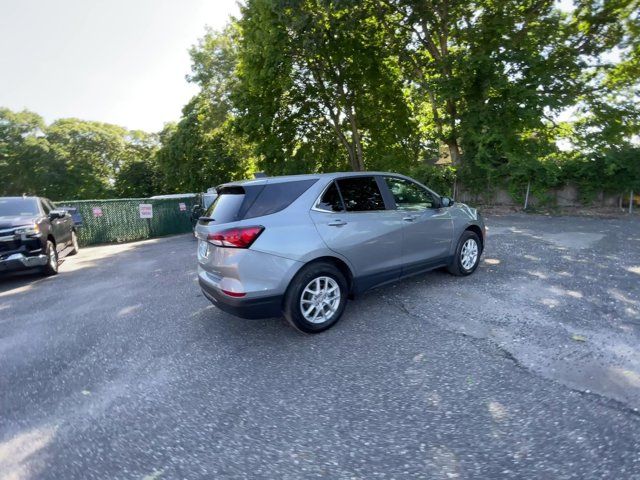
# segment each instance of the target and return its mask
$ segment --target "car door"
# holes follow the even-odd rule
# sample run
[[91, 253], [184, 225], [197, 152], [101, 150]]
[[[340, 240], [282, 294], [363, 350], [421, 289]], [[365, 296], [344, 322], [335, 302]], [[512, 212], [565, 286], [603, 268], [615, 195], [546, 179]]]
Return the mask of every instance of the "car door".
[[67, 228], [65, 218], [50, 218], [50, 212], [56, 209], [48, 199], [41, 199], [41, 204], [44, 212], [49, 218], [51, 226], [51, 231], [56, 243], [56, 250], [60, 252], [65, 249], [70, 239], [70, 231], [68, 235], [66, 234]]
[[63, 227], [61, 232], [63, 240], [66, 245], [71, 246], [72, 244], [72, 233], [74, 226], [74, 222], [73, 217], [67, 210], [58, 208], [59, 207], [49, 200], [47, 200], [52, 208], [57, 210], [66, 212], [65, 216], [61, 220], [60, 225]]
[[59, 251], [65, 246], [59, 242], [60, 234], [60, 226], [56, 219], [52, 219], [50, 216], [50, 213], [53, 209], [49, 203], [44, 199], [39, 199], [40, 207], [44, 214], [48, 218], [50, 225], [50, 232], [53, 236], [56, 243], [56, 250]]
[[72, 233], [74, 226], [74, 220], [72, 215], [65, 209], [59, 209], [58, 206], [50, 202], [54, 209], [65, 211], [65, 215], [61, 224], [64, 225], [64, 229], [63, 234], [64, 242], [69, 246], [73, 245]]
[[384, 182], [394, 200], [397, 213], [404, 223], [403, 246], [403, 275], [410, 274], [430, 267], [447, 259], [451, 244], [453, 232], [453, 221], [448, 208], [440, 206], [439, 198], [430, 191], [417, 183], [404, 178], [392, 176], [384, 176]]
[[381, 180], [374, 176], [352, 176], [338, 179], [330, 183], [311, 212], [311, 216], [322, 238], [329, 248], [346, 258], [354, 269], [356, 290], [361, 291], [373, 286], [399, 277], [402, 265], [402, 235], [403, 223], [397, 214], [385, 200], [381, 192]]

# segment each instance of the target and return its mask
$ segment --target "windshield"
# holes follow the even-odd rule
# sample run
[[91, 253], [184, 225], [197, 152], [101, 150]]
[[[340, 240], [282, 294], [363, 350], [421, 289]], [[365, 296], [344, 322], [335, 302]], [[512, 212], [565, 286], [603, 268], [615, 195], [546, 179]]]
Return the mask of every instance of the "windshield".
[[30, 216], [38, 216], [39, 211], [36, 198], [0, 198], [0, 217]]

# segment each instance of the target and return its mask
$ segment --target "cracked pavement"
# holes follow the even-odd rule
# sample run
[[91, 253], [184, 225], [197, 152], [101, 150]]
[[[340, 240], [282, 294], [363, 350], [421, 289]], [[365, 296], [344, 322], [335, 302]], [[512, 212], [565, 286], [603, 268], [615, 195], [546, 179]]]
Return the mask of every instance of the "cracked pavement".
[[195, 269], [195, 243], [190, 235], [85, 249], [63, 263], [59, 276], [45, 279], [26, 273], [0, 280], [0, 479], [59, 478], [167, 479], [172, 478], [545, 478], [640, 478], [640, 224], [637, 220], [512, 215], [488, 217], [489, 242], [477, 273], [458, 279], [438, 270], [374, 290], [349, 304], [343, 320], [331, 330], [316, 336], [301, 335], [279, 319], [240, 320], [216, 310], [198, 291]]

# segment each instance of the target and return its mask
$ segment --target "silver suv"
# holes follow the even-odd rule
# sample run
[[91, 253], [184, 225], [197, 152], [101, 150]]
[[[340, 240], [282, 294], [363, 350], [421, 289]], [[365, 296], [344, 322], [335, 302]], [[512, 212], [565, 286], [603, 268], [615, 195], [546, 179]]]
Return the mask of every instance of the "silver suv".
[[477, 268], [485, 239], [485, 224], [477, 210], [438, 195], [423, 185], [408, 177], [392, 173], [356, 172], [262, 178], [224, 184], [217, 188], [218, 197], [197, 223], [199, 282], [205, 296], [222, 310], [244, 318], [260, 318], [284, 315], [293, 326], [305, 332], [316, 333], [331, 327], [342, 315], [348, 298], [385, 283], [443, 266], [455, 275], [469, 275]]

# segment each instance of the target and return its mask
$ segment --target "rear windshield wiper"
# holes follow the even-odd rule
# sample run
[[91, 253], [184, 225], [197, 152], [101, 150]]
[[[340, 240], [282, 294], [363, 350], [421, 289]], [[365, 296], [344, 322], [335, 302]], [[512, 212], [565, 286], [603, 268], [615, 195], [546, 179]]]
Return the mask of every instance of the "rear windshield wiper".
[[215, 221], [215, 219], [211, 217], [207, 217], [203, 216], [198, 218], [199, 221], [208, 222]]

